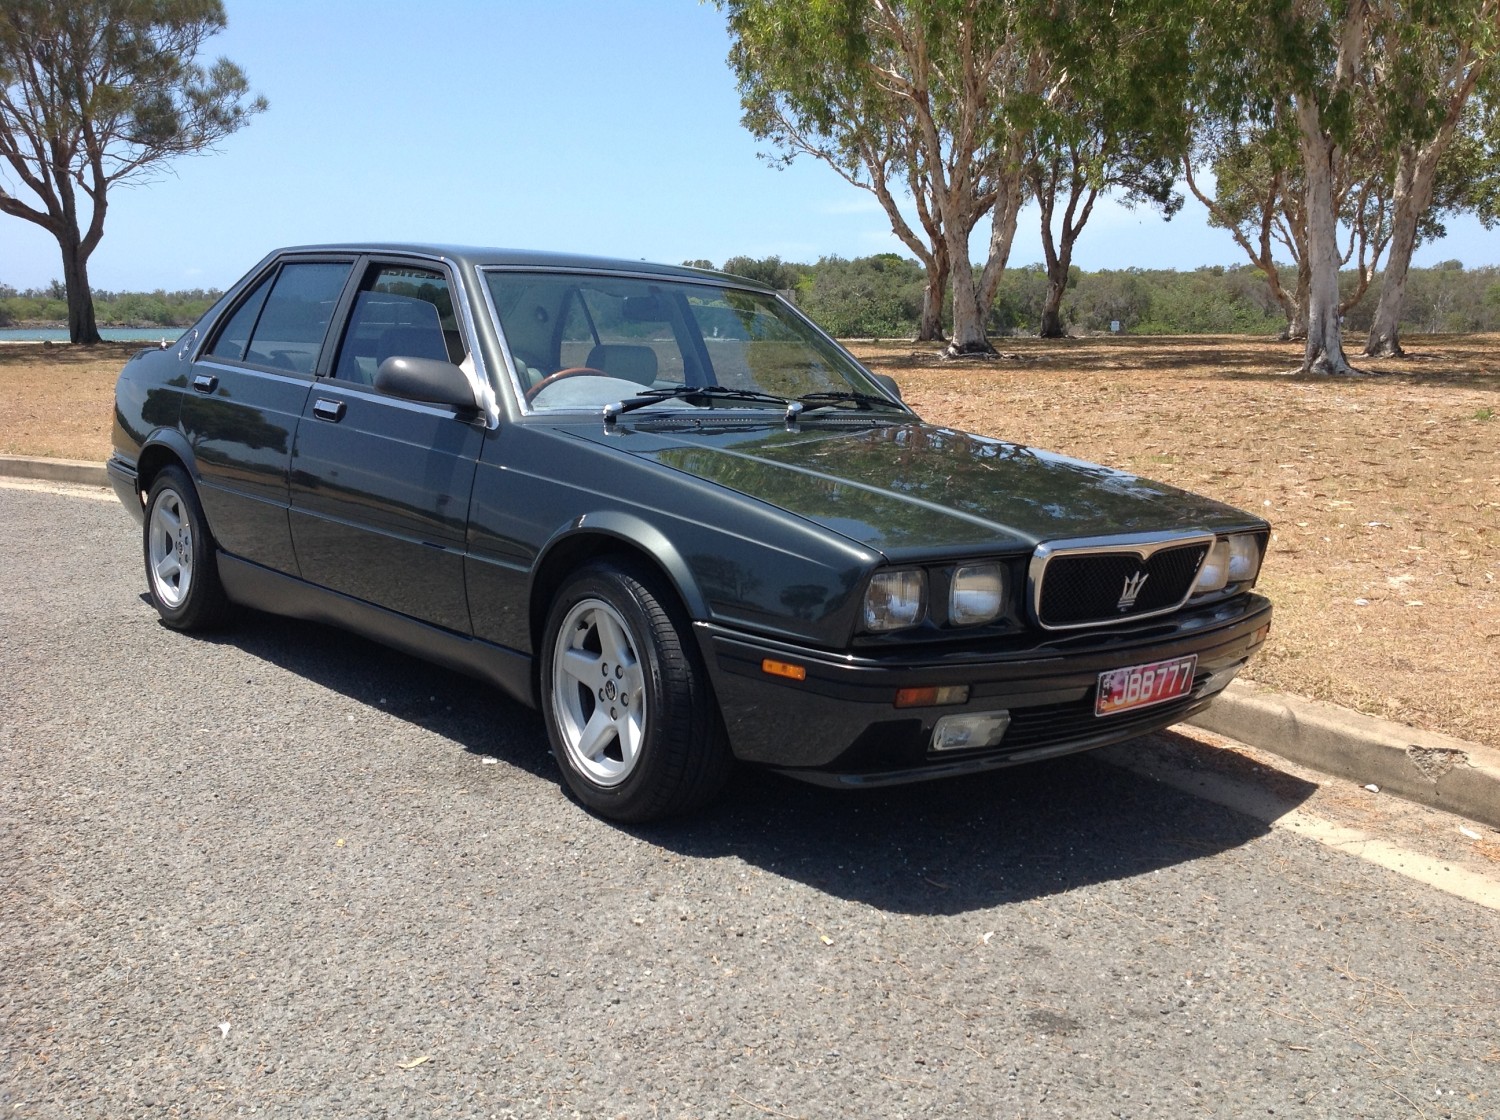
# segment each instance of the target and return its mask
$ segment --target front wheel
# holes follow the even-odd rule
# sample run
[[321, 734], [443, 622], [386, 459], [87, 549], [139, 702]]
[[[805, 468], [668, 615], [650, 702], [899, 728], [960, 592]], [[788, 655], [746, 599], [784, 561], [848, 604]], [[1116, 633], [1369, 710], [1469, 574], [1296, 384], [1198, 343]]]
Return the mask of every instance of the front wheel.
[[143, 551], [150, 600], [167, 626], [184, 631], [210, 628], [223, 622], [230, 607], [219, 580], [214, 544], [194, 487], [185, 472], [177, 467], [166, 467], [158, 473], [151, 487], [145, 512]]
[[631, 563], [599, 562], [580, 570], [562, 587], [549, 612], [541, 664], [542, 705], [549, 736], [567, 788], [586, 808], [618, 821], [639, 823], [685, 812], [705, 803], [720, 791], [733, 764], [706, 671], [675, 598], [654, 573]]

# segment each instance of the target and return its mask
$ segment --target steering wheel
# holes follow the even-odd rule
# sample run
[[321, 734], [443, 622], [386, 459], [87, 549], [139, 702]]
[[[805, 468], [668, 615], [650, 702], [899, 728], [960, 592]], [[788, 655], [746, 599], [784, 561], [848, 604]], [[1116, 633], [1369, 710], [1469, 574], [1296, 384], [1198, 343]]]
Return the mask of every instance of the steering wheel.
[[610, 377], [608, 373], [593, 367], [579, 366], [562, 369], [548, 375], [525, 391], [525, 400], [529, 405], [541, 391], [551, 385], [566, 378], [583, 375], [591, 375], [605, 377]]

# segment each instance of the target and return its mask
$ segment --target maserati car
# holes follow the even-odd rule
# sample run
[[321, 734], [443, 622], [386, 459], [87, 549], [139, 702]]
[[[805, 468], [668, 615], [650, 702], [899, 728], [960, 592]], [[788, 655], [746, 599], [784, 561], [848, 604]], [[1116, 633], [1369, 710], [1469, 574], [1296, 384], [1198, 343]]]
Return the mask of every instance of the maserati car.
[[541, 253], [422, 245], [370, 244], [287, 248], [270, 253], [173, 345], [133, 355], [118, 378], [110, 480], [140, 525], [148, 596], [166, 626], [187, 632], [225, 625], [241, 607], [340, 626], [473, 677], [540, 711], [566, 790], [592, 813], [631, 823], [701, 808], [741, 762], [840, 788], [958, 777], [1127, 740], [1177, 722], [1208, 705], [1267, 639], [1273, 607], [1254, 590], [1271, 529], [1260, 518], [1136, 475], [920, 420], [890, 378], [871, 373], [777, 292], [742, 278], [699, 269]]

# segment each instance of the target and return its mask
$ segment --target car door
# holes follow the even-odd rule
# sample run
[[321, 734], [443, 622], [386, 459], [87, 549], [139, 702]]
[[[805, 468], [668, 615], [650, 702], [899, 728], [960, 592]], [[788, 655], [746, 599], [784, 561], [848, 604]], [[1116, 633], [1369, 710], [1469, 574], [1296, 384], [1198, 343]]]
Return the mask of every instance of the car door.
[[463, 563], [470, 493], [485, 426], [451, 407], [398, 399], [373, 389], [375, 371], [386, 357], [398, 356], [466, 362], [470, 351], [455, 304], [453, 283], [444, 267], [393, 260], [367, 262], [333, 351], [306, 400], [292, 452], [290, 521], [298, 565], [305, 580], [453, 631], [470, 633]]
[[353, 256], [342, 259], [290, 258], [275, 262], [245, 290], [185, 371], [186, 385], [180, 425], [194, 452], [201, 501], [216, 542], [227, 552], [278, 571], [297, 573], [288, 519], [290, 462], [293, 440], [336, 307], [353, 270]]

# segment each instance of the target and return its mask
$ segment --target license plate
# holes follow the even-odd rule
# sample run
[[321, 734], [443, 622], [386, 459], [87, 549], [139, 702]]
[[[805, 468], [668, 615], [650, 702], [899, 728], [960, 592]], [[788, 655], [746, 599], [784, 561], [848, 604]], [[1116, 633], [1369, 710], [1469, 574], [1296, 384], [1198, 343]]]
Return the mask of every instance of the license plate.
[[1191, 691], [1196, 664], [1196, 654], [1185, 657], [1105, 672], [1100, 675], [1096, 703], [1096, 716], [1105, 716], [1156, 705], [1185, 696]]

